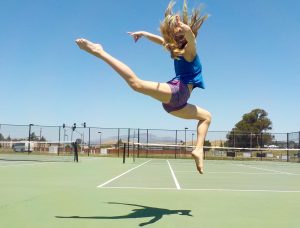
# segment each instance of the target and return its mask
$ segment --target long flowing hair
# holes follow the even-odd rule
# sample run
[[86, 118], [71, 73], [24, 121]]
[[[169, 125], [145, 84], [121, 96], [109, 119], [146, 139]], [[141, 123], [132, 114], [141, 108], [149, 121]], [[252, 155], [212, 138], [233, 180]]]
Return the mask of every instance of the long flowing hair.
[[[184, 48], [187, 42], [183, 37], [176, 37], [174, 33], [174, 27], [176, 24], [176, 16], [179, 15], [178, 13], [174, 14], [173, 9], [175, 2], [171, 0], [165, 12], [165, 16], [164, 20], [160, 24], [160, 31], [165, 42], [164, 45], [167, 50], [170, 51], [172, 58], [178, 58], [178, 56], [182, 56], [184, 53]], [[193, 10], [191, 16], [188, 15], [188, 11], [187, 4], [186, 0], [184, 0], [181, 19], [183, 23], [189, 26], [196, 38], [198, 34], [198, 31], [202, 25], [205, 20], [210, 16], [207, 14], [202, 15], [203, 5]]]

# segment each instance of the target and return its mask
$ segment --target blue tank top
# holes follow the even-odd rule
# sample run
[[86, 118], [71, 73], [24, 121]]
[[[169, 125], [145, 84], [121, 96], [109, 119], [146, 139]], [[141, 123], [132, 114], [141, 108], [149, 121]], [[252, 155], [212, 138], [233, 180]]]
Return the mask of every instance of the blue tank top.
[[186, 61], [183, 56], [180, 56], [179, 59], [174, 59], [174, 65], [176, 76], [174, 79], [177, 79], [182, 81], [186, 84], [191, 84], [195, 87], [199, 87], [200, 88], [205, 89], [205, 87], [202, 75], [202, 66], [199, 58], [197, 54], [192, 62], [190, 62]]

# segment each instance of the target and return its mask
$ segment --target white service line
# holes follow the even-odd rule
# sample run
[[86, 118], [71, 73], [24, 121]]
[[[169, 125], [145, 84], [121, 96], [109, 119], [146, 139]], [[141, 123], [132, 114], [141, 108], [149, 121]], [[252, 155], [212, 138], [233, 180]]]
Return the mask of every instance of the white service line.
[[12, 164], [5, 165], [7, 164], [4, 163], [0, 163], [0, 168], [12, 167], [19, 166], [34, 166], [48, 164], [52, 164], [57, 163], [59, 162], [38, 162], [34, 163], [30, 162], [31, 163], [27, 162], [27, 163], [20, 162]]
[[259, 170], [267, 171], [272, 172], [283, 174], [292, 175], [298, 175], [296, 174], [287, 172], [275, 170], [262, 168], [252, 166], [248, 165], [239, 164], [238, 166], [247, 167], [247, 168], [251, 168]]
[[169, 166], [173, 179], [175, 183], [177, 189], [180, 190], [181, 188], [176, 177], [174, 172], [168, 160], [167, 161], [167, 162]]
[[151, 161], [152, 160], [149, 160], [145, 162], [140, 165], [137, 166], [117, 176], [113, 178], [98, 186], [96, 187], [100, 188], [108, 184], [117, 179], [130, 172], [142, 166]]
[[[205, 174], [237, 174], [254, 175], [286, 175], [286, 173], [274, 172], [268, 172], [270, 173], [264, 172], [252, 172], [254, 173], [246, 172], [205, 172]], [[176, 173], [200, 173], [197, 171], [176, 171]], [[300, 174], [292, 174], [295, 175], [300, 175]]]
[[[187, 189], [181, 188], [181, 191], [205, 191], [212, 192], [210, 191], [229, 192], [257, 192], [276, 193], [300, 193], [300, 190], [286, 190], [268, 189], [215, 189], [211, 188], [195, 189]], [[103, 189], [124, 189], [143, 190], [176, 190], [177, 192], [177, 189], [173, 188], [160, 188], [142, 187], [132, 187], [129, 186], [125, 187], [103, 187]]]

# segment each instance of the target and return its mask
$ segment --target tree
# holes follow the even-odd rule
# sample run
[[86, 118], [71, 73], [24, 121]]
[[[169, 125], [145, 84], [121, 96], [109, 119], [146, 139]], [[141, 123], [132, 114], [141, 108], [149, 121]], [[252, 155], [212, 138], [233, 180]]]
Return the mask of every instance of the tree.
[[0, 133], [0, 141], [4, 141], [5, 140], [4, 136]]
[[115, 145], [116, 148], [119, 148], [117, 147], [123, 145], [122, 139], [119, 139]]
[[41, 142], [45, 142], [46, 140], [46, 139], [43, 135], [40, 139]]
[[33, 141], [38, 141], [39, 140], [38, 136], [36, 136], [35, 132], [32, 132], [30, 135], [30, 140]]
[[78, 138], [74, 141], [76, 141], [78, 145], [81, 144], [82, 144], [82, 139]]
[[243, 115], [242, 120], [238, 122], [235, 126], [227, 136], [226, 146], [233, 147], [258, 147], [268, 143], [272, 141], [272, 136], [267, 131], [272, 129], [272, 121], [268, 118], [268, 114], [265, 110], [261, 109], [255, 109], [250, 112]]
[[204, 145], [205, 146], [211, 146], [211, 142], [209, 140], [205, 140]]

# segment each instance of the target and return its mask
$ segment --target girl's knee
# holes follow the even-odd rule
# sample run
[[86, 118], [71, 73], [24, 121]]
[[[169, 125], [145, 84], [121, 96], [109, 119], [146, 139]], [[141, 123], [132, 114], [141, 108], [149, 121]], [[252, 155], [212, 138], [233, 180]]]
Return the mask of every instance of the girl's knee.
[[206, 112], [208, 113], [204, 113], [206, 114], [204, 115], [199, 119], [202, 121], [204, 121], [208, 123], [209, 124], [210, 124], [212, 120], [212, 116], [210, 112]]
[[209, 111], [206, 119], [207, 122], [211, 123], [212, 119], [212, 116], [210, 112]]

